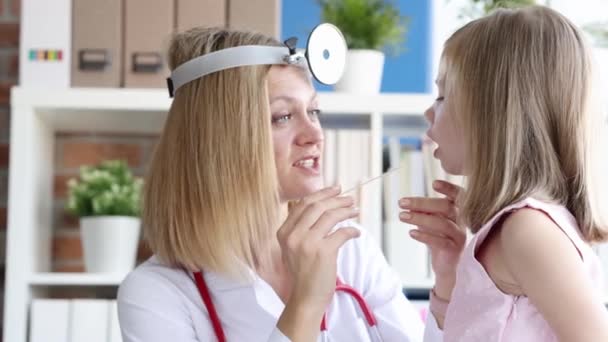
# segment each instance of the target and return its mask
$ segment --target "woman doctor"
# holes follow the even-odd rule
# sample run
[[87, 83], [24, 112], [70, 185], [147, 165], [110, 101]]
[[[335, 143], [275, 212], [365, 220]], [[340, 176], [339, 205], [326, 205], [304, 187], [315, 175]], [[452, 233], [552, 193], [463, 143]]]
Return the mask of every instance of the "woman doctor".
[[[352, 197], [342, 195], [339, 188], [322, 188], [323, 133], [319, 122], [320, 106], [310, 78], [308, 64], [290, 48], [273, 39], [259, 34], [212, 28], [196, 28], [175, 35], [170, 43], [168, 58], [172, 74], [168, 82], [174, 100], [148, 170], [144, 196], [143, 224], [147, 241], [155, 255], [134, 270], [121, 284], [118, 295], [119, 318], [124, 342], [181, 341], [423, 341], [441, 341], [441, 334], [431, 314], [426, 330], [417, 312], [403, 295], [400, 280], [387, 264], [376, 243], [355, 223], [348, 220], [358, 215]], [[335, 35], [336, 28], [324, 26], [323, 34]], [[297, 201], [289, 210], [289, 201]], [[327, 84], [335, 81], [330, 74]]]

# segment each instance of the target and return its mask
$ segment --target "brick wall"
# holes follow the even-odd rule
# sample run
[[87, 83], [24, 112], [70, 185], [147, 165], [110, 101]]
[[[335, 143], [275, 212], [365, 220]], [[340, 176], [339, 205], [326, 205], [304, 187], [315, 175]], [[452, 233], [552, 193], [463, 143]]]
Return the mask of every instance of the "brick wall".
[[0, 0], [0, 229], [3, 237], [6, 229], [6, 210], [8, 187], [8, 169], [10, 130], [10, 116], [9, 97], [10, 87], [17, 83], [18, 75], [18, 54], [19, 32], [19, 20], [20, 0]]
[[[0, 0], [0, 303], [3, 309], [4, 287], [6, 231], [7, 214], [8, 178], [9, 151], [10, 129], [10, 111], [9, 102], [10, 87], [17, 83], [18, 79], [18, 60], [19, 28], [20, 0]], [[2, 329], [0, 324], [0, 338]], [[2, 311], [0, 311], [0, 319], [2, 316]]]
[[[67, 180], [78, 175], [79, 166], [89, 164], [95, 164], [107, 159], [121, 159], [127, 161], [136, 176], [143, 176], [157, 137], [148, 135], [91, 134], [92, 133], [60, 133], [56, 135], [55, 156], [54, 197], [54, 220], [55, 236], [53, 242], [53, 270], [63, 272], [82, 271], [84, 267], [82, 259], [82, 250], [78, 225], [78, 219], [65, 212], [64, 208], [67, 196]], [[140, 260], [149, 257], [148, 249], [141, 245], [138, 256]]]

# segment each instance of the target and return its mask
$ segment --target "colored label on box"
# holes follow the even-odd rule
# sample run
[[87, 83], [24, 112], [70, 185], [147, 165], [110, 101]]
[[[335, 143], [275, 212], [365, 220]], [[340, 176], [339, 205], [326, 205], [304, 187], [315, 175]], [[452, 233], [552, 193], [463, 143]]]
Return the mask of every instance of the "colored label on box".
[[61, 50], [43, 50], [31, 49], [29, 55], [30, 62], [31, 61], [61, 61], [62, 59], [62, 55], [63, 55]]

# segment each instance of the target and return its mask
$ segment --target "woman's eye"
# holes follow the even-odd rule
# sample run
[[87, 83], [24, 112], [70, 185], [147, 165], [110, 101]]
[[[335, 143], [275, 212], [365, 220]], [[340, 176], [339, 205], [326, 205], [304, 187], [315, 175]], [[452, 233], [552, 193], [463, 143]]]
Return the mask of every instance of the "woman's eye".
[[291, 114], [287, 113], [289, 114], [285, 114], [277, 115], [272, 117], [272, 123], [275, 124], [280, 124], [288, 122], [291, 118]]
[[309, 110], [308, 113], [311, 117], [318, 118], [322, 113], [323, 112], [319, 109], [315, 109], [313, 110]]
[[444, 100], [444, 96], [440, 96], [438, 97], [437, 97], [435, 101], [438, 102], [440, 102]]

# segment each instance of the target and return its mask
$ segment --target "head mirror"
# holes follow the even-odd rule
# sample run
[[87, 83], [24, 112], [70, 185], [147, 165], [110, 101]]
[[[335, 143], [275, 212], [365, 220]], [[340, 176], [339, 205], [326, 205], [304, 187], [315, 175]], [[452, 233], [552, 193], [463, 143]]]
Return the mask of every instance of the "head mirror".
[[323, 84], [329, 85], [334, 84], [340, 79], [344, 70], [346, 55], [346, 44], [343, 36], [339, 29], [331, 24], [326, 23], [316, 26], [308, 37], [307, 48], [304, 55], [296, 50], [297, 38], [291, 38], [285, 41], [284, 46], [247, 45], [223, 49], [189, 60], [174, 69], [167, 81], [170, 98], [183, 85], [206, 75], [223, 70], [240, 66], [286, 64], [309, 68], [314, 78]]

